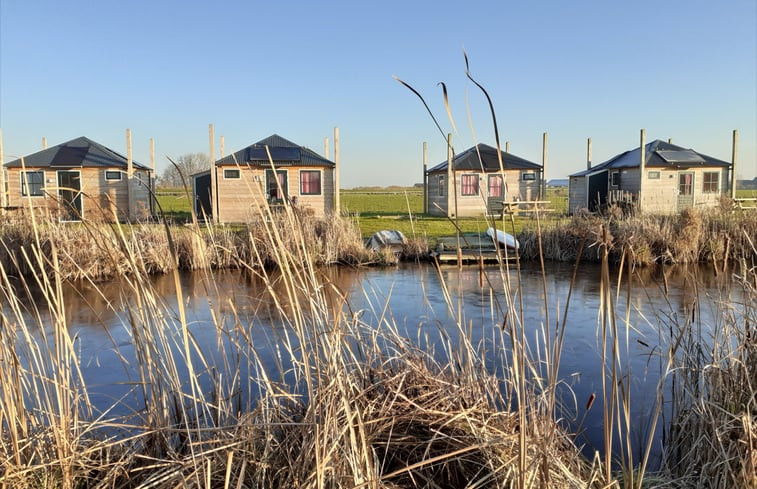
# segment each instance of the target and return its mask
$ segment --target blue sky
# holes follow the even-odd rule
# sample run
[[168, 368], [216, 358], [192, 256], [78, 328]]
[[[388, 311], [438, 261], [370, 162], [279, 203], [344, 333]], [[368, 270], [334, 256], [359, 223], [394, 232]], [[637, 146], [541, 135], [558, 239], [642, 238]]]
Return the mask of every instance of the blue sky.
[[586, 167], [586, 138], [592, 137], [595, 164], [639, 144], [639, 130], [645, 127], [647, 140], [672, 138], [674, 143], [730, 161], [732, 129], [739, 129], [739, 177], [757, 176], [757, 4], [754, 0], [698, 1], [448, 2], [444, 1], [318, 2], [66, 1], [0, 0], [0, 117], [6, 160], [40, 150], [43, 136], [51, 146], [83, 135], [125, 154], [125, 128], [132, 129], [134, 159], [149, 165], [149, 138], [155, 139], [158, 173], [168, 164], [165, 157], [209, 150], [208, 125], [213, 122], [217, 138], [224, 135], [226, 154], [275, 133], [322, 153], [326, 136], [333, 154], [333, 128], [340, 127], [341, 187], [416, 183], [422, 180], [422, 142], [429, 142], [429, 166], [445, 160], [445, 141], [418, 98], [392, 78], [396, 75], [421, 92], [446, 132], [452, 132], [438, 82], [446, 83], [456, 127], [455, 149], [462, 152], [476, 141], [494, 145], [492, 123], [484, 96], [464, 75], [463, 49], [468, 54], [472, 75], [489, 91], [495, 107], [502, 144], [509, 139], [512, 153], [540, 163], [542, 132], [549, 133], [547, 178], [563, 178]]

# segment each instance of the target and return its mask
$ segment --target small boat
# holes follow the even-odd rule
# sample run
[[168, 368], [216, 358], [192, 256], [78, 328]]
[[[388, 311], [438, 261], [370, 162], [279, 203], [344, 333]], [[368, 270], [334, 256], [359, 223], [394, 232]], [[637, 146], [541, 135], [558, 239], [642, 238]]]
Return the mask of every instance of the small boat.
[[[502, 245], [507, 247], [508, 249], [515, 250], [519, 249], [519, 244], [517, 240], [511, 235], [499, 229], [496, 230], [490, 226], [485, 233], [493, 240], [495, 240]], [[494, 236], [496, 231], [496, 237]]]
[[367, 248], [377, 252], [383, 249], [389, 248], [392, 252], [396, 254], [401, 252], [403, 247], [407, 244], [407, 239], [400, 230], [383, 230], [375, 233], [372, 237], [367, 240], [366, 245]]

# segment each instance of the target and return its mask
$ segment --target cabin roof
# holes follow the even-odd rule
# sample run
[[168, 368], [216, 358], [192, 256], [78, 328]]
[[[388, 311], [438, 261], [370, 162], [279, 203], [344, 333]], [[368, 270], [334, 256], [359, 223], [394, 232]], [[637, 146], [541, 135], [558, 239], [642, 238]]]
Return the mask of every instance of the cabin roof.
[[[497, 149], [488, 145], [480, 143], [456, 155], [453, 160], [453, 168], [456, 170], [467, 170], [489, 172], [495, 172], [500, 170], [499, 159], [497, 155]], [[502, 166], [504, 170], [518, 169], [541, 170], [542, 166], [512, 154], [500, 151], [502, 162]], [[426, 172], [429, 173], [447, 171], [448, 161], [443, 161]]]
[[245, 166], [249, 165], [253, 166], [270, 167], [269, 154], [275, 166], [315, 166], [334, 167], [335, 163], [322, 156], [306, 147], [300, 146], [276, 134], [270, 136], [239, 150], [216, 161], [216, 166], [234, 166], [238, 165]]
[[[66, 168], [70, 167], [103, 168], [112, 168], [127, 169], [128, 161], [126, 157], [100, 144], [82, 136], [64, 143], [50, 147], [24, 157], [24, 167], [29, 168]], [[21, 158], [5, 163], [5, 168], [21, 168]], [[151, 169], [135, 161], [132, 161], [133, 167], [144, 170]]]
[[[701, 167], [709, 167], [728, 168], [732, 165], [725, 161], [679, 146], [657, 139], [645, 145], [645, 168], [656, 168], [683, 169]], [[602, 163], [585, 170], [569, 175], [574, 178], [605, 170], [629, 168], [636, 168], [640, 166], [640, 148], [637, 147], [617, 155]]]

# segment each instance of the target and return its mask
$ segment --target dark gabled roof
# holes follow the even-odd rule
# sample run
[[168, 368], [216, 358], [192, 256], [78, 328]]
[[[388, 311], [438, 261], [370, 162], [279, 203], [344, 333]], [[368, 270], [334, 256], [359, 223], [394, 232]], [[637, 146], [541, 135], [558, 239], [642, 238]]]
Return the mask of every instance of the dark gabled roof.
[[270, 166], [268, 151], [275, 166], [317, 166], [334, 167], [335, 163], [321, 156], [308, 148], [300, 146], [278, 135], [274, 134], [240, 150], [216, 161], [216, 165], [235, 165]]
[[[500, 166], [496, 148], [483, 144], [478, 144], [455, 156], [453, 160], [453, 168], [456, 170], [468, 170], [477, 171], [492, 172], [500, 171]], [[506, 152], [500, 151], [504, 170], [518, 169], [541, 170], [542, 166]], [[427, 173], [447, 171], [448, 162], [445, 161], [428, 170]]]
[[[37, 152], [24, 157], [24, 167], [29, 168], [45, 168], [50, 167], [64, 168], [71, 167], [120, 168], [127, 169], [128, 161], [126, 157], [108, 148], [85, 137], [80, 137], [69, 141]], [[21, 159], [16, 159], [5, 164], [5, 168], [21, 168]], [[133, 167], [145, 170], [151, 169], [132, 160]]]
[[[678, 169], [676, 168], [715, 167], [729, 168], [732, 164], [697, 152], [691, 149], [684, 148], [661, 140], [655, 140], [645, 145], [645, 167]], [[589, 169], [569, 175], [573, 177], [584, 176], [599, 171], [614, 169], [633, 168], [639, 167], [640, 161], [640, 148], [633, 149], [617, 155], [606, 161]]]

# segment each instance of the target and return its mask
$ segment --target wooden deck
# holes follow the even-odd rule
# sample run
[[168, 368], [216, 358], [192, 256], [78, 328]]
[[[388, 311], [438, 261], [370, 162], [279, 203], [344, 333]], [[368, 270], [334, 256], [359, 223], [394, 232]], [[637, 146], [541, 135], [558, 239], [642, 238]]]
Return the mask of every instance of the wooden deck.
[[[497, 253], [495, 249], [462, 249], [457, 250], [453, 250], [435, 251], [431, 253], [432, 260], [440, 265], [455, 265], [460, 266], [465, 265], [491, 263], [498, 263]], [[508, 251], [507, 260], [514, 261], [517, 259], [516, 255], [513, 251]], [[503, 260], [505, 259], [504, 250], [499, 250]]]

